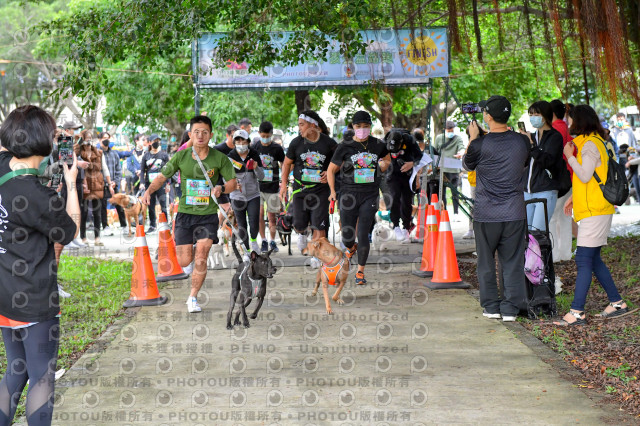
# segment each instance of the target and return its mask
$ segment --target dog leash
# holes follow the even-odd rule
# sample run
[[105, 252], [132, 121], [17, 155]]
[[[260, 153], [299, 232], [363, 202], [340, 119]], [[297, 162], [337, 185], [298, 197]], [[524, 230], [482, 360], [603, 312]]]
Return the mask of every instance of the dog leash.
[[[219, 205], [213, 193], [214, 191], [214, 187], [208, 175], [207, 171], [197, 153], [196, 154], [192, 147], [192, 152], [197, 161], [210, 188], [211, 192], [210, 198], [212, 199], [227, 221], [233, 233], [240, 242], [243, 239], [240, 237], [239, 230], [234, 227], [231, 223], [228, 216], [226, 211]], [[245, 244], [240, 244], [243, 256], [249, 256], [248, 252], [244, 245]]]

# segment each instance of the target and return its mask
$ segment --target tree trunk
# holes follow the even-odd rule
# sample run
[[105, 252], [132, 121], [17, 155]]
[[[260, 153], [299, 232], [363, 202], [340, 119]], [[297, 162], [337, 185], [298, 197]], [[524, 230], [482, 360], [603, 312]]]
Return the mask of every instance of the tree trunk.
[[310, 106], [309, 90], [295, 90], [295, 101], [297, 109], [297, 113], [300, 114], [305, 110], [310, 109], [311, 105]]
[[377, 101], [380, 111], [380, 118], [379, 118], [385, 133], [389, 131], [394, 123], [393, 100], [394, 88], [386, 86], [382, 90], [389, 96], [383, 101]]
[[[180, 142], [182, 135], [186, 129], [186, 123], [180, 121], [174, 117], [168, 117], [166, 121], [163, 124], [166, 129], [172, 134], [176, 136], [176, 140]], [[214, 131], [214, 138], [216, 135]]]

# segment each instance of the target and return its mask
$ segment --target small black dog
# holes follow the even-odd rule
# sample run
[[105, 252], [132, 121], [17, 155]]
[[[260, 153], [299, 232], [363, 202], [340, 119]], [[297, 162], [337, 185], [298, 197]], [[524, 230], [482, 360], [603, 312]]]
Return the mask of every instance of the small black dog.
[[[244, 328], [249, 328], [250, 326], [246, 312], [246, 308], [255, 296], [258, 300], [258, 304], [255, 310], [249, 318], [255, 319], [263, 303], [266, 294], [267, 282], [267, 278], [272, 278], [276, 270], [270, 258], [271, 250], [263, 254], [259, 254], [254, 251], [251, 252], [249, 262], [244, 262], [238, 251], [235, 241], [235, 234], [232, 237], [232, 247], [235, 254], [238, 259], [239, 265], [232, 279], [232, 289], [230, 297], [230, 308], [227, 317], [227, 329], [232, 330], [234, 325], [240, 325], [240, 315], [242, 312]], [[236, 301], [238, 300], [239, 308], [236, 314], [233, 326], [231, 320]]]
[[279, 234], [283, 246], [288, 246], [288, 254], [292, 256], [291, 247], [291, 236], [293, 225], [293, 217], [287, 212], [281, 212], [278, 216], [276, 220], [276, 228]]

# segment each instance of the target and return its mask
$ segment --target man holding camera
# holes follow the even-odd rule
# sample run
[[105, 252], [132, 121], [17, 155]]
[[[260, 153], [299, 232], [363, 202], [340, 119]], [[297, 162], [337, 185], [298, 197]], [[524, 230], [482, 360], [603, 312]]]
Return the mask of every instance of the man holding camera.
[[[481, 131], [475, 119], [469, 126], [470, 143], [463, 161], [463, 167], [469, 171], [477, 170], [476, 197], [474, 207], [474, 228], [478, 258], [477, 267], [481, 305], [484, 311], [482, 316], [514, 322], [519, 312], [526, 306], [526, 296], [524, 266], [524, 260], [526, 229], [526, 212], [523, 194], [523, 175], [529, 160], [530, 145], [527, 138], [508, 129], [507, 122], [511, 113], [511, 104], [504, 96], [493, 96], [478, 104], [482, 111], [484, 120], [489, 126], [489, 134], [480, 136]], [[504, 298], [500, 298], [496, 277], [495, 258], [496, 250], [503, 269], [504, 285]]]
[[[160, 136], [156, 134], [152, 134], [149, 138], [151, 144], [149, 150], [143, 154], [141, 162], [141, 171], [140, 175], [145, 188], [149, 188], [154, 179], [160, 175], [163, 168], [169, 161], [169, 156], [160, 146]], [[166, 203], [166, 195], [170, 189], [169, 185], [165, 185], [150, 194], [149, 213], [149, 219], [150, 225], [146, 232], [148, 234], [152, 233], [156, 231], [156, 205], [159, 204], [162, 212], [167, 216]]]

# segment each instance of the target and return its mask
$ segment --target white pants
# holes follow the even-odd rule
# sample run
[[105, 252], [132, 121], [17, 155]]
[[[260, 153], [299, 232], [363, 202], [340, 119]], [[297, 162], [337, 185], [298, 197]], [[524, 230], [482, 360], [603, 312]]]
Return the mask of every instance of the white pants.
[[555, 262], [571, 260], [572, 234], [572, 217], [564, 214], [564, 205], [567, 200], [572, 194], [572, 190], [571, 190], [562, 197], [558, 199], [557, 203], [549, 224], [550, 230], [553, 236], [553, 261]]

